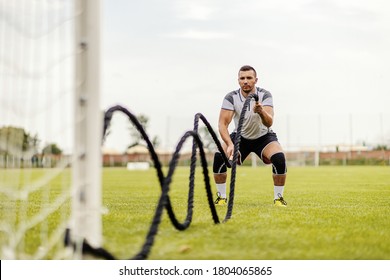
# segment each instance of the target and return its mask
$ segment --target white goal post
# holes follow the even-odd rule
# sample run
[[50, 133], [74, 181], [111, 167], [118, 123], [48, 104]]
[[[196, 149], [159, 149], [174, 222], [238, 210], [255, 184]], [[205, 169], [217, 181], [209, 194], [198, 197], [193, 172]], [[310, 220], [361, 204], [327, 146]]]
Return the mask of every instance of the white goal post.
[[82, 245], [84, 240], [88, 242], [91, 246], [96, 248], [101, 247], [101, 238], [102, 234], [101, 223], [101, 165], [102, 121], [103, 116], [100, 109], [100, 5], [100, 1], [90, 0], [76, 1], [75, 12], [84, 11], [84, 15], [79, 17], [76, 24], [76, 41], [78, 53], [76, 61], [76, 81], [75, 108], [75, 145], [73, 165], [73, 200], [71, 238], [78, 244], [77, 252], [81, 252]]
[[[0, 259], [81, 259], [86, 257], [80, 253], [83, 242], [87, 242], [91, 247], [98, 248], [102, 246], [102, 234], [101, 153], [103, 117], [100, 107], [100, 42], [101, 0], [0, 0]], [[72, 246], [65, 246], [65, 238]]]

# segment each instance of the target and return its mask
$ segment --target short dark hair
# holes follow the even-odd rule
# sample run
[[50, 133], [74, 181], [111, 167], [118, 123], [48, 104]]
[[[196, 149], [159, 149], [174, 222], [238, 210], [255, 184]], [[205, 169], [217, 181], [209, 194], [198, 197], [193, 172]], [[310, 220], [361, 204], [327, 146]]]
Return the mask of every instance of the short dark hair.
[[239, 72], [244, 71], [248, 71], [253, 70], [255, 74], [255, 77], [257, 77], [257, 73], [256, 71], [252, 66], [248, 65], [246, 65], [242, 66], [239, 70]]

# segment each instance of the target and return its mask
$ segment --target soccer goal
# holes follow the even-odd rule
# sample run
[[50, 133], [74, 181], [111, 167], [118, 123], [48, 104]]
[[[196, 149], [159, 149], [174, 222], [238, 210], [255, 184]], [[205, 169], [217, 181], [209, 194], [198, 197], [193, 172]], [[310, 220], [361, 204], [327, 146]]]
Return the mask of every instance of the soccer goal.
[[92, 247], [101, 247], [101, 164], [102, 114], [99, 103], [100, 0], [0, 0], [0, 259], [83, 259], [82, 247], [86, 242]]

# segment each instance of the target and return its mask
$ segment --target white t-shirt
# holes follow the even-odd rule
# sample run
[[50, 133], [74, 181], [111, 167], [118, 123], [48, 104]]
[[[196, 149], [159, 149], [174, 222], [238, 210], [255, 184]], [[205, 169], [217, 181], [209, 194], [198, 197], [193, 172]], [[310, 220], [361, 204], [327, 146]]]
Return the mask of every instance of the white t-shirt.
[[[256, 139], [268, 133], [271, 129], [265, 126], [262, 122], [261, 118], [258, 114], [253, 111], [254, 99], [252, 99], [249, 106], [247, 108], [244, 119], [241, 134], [241, 136], [247, 139]], [[241, 93], [240, 88], [227, 94], [224, 99], [222, 105], [222, 109], [234, 111], [234, 119], [235, 127], [234, 132], [236, 132], [239, 120], [244, 103], [246, 99]], [[259, 98], [259, 102], [264, 106], [269, 106], [273, 107], [273, 101], [271, 93], [266, 90], [256, 86], [256, 93]]]

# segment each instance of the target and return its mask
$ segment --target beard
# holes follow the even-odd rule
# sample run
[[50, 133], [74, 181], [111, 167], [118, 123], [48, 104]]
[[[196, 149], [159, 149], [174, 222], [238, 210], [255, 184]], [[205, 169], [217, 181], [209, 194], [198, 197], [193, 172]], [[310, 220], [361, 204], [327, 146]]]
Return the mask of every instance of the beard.
[[246, 93], [247, 94], [248, 94], [254, 89], [250, 87], [248, 87], [244, 88], [246, 89], [242, 88], [242, 91]]

